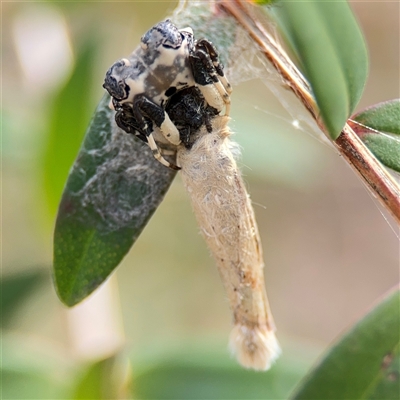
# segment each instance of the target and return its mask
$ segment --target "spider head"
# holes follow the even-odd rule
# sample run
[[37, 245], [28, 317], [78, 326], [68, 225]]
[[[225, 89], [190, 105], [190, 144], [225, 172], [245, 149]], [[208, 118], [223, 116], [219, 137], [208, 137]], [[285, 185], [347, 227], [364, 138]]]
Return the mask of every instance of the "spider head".
[[141, 47], [144, 49], [153, 49], [157, 48], [161, 45], [165, 48], [169, 48], [176, 49], [180, 47], [183, 40], [183, 36], [176, 26], [168, 19], [161, 22], [154, 26], [148, 31], [145, 34], [141, 39]]

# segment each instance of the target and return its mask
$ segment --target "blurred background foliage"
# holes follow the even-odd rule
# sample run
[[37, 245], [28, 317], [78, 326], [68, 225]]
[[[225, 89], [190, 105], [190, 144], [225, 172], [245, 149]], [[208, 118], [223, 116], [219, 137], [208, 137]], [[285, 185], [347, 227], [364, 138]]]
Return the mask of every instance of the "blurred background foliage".
[[[52, 231], [56, 210], [63, 186], [91, 115], [103, 93], [102, 84], [105, 71], [117, 59], [130, 53], [148, 28], [171, 13], [176, 2], [54, 2], [3, 3], [2, 83], [3, 87], [2, 116], [3, 253], [2, 258], [2, 396], [6, 399], [126, 398], [130, 381], [137, 398], [285, 398], [323, 350], [377, 298], [399, 281], [398, 239], [379, 207], [353, 173], [331, 149], [318, 141], [313, 134], [305, 134], [294, 128], [293, 119], [262, 82], [249, 80], [234, 87], [231, 125], [243, 152], [241, 166], [254, 203], [264, 245], [267, 287], [284, 355], [267, 374], [244, 371], [229, 356], [226, 345], [230, 324], [230, 315], [221, 283], [198, 230], [179, 177], [130, 253], [122, 263], [111, 283], [75, 309], [67, 310], [58, 300], [51, 283]], [[352, 6], [364, 32], [369, 49], [371, 68], [365, 92], [358, 109], [399, 96], [399, 3], [355, 2]]]

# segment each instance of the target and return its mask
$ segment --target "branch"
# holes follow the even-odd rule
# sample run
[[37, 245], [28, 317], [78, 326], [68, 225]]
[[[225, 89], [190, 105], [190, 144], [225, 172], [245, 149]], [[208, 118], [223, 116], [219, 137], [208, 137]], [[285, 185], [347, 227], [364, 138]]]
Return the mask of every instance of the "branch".
[[[218, 5], [235, 18], [238, 23], [245, 29], [250, 36], [259, 46], [262, 53], [272, 64], [284, 80], [286, 84], [300, 100], [312, 116], [325, 135], [331, 140], [319, 115], [319, 111], [309, 86], [305, 79], [286, 53], [266, 30], [262, 24], [249, 11], [249, 3], [244, 0], [234, 0], [228, 1], [218, 0]], [[400, 187], [385, 168], [365, 146], [347, 122], [339, 136], [333, 143], [338, 151], [365, 183], [385, 208], [389, 211], [400, 226]]]

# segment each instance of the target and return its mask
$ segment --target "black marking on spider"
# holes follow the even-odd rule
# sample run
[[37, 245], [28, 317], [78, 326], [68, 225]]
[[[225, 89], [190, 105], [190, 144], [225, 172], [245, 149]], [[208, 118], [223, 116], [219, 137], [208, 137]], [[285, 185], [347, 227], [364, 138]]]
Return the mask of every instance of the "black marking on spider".
[[173, 95], [177, 92], [177, 88], [175, 87], [170, 87], [165, 93], [166, 96], [169, 97]]
[[[118, 126], [123, 130], [128, 133], [133, 134], [146, 143], [147, 143], [147, 138], [145, 133], [142, 129], [140, 123], [136, 120], [134, 115], [132, 106], [125, 103], [116, 107], [115, 106], [116, 111], [115, 120]], [[153, 128], [151, 120], [147, 118], [146, 122], [147, 126], [151, 129]]]
[[196, 87], [191, 87], [180, 91], [172, 97], [167, 104], [166, 111], [170, 117], [172, 122], [176, 125], [179, 131], [181, 140], [185, 147], [190, 149], [196, 139], [195, 134], [204, 124], [210, 133], [212, 129], [211, 124], [211, 119], [219, 114], [218, 110], [207, 104], [199, 89]]

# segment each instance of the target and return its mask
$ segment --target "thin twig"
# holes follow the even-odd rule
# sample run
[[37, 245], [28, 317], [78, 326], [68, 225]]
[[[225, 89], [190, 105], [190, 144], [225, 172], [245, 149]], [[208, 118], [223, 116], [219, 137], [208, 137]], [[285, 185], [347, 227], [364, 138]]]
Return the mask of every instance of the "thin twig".
[[[313, 117], [320, 128], [325, 134], [330, 139], [320, 117], [317, 105], [309, 87], [305, 79], [286, 53], [266, 30], [262, 24], [249, 12], [249, 3], [243, 0], [220, 1], [219, 6], [232, 15], [258, 45], [262, 53], [272, 64], [281, 76], [287, 85], [300, 100]], [[347, 123], [338, 138], [333, 143], [338, 151], [376, 196], [382, 205], [390, 212], [400, 226], [400, 187], [385, 168], [365, 146]]]

